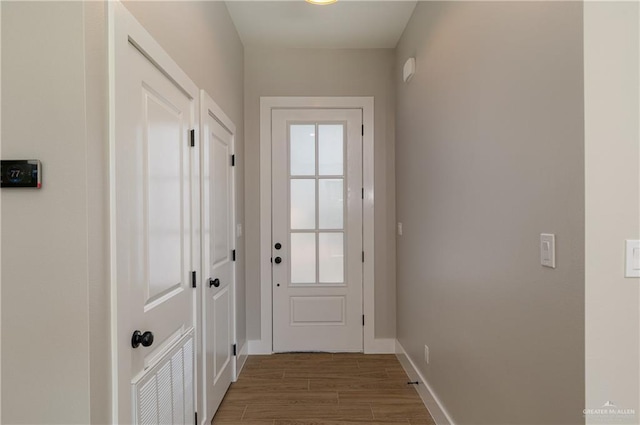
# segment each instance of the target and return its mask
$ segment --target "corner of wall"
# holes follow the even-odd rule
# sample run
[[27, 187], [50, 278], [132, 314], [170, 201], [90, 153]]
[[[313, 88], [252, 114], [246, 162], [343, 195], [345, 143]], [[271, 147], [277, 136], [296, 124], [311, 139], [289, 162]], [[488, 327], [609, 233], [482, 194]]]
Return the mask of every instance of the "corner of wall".
[[87, 255], [88, 265], [87, 283], [89, 287], [88, 301], [89, 323], [90, 411], [91, 422], [96, 424], [111, 423], [111, 390], [110, 379], [111, 375], [110, 346], [110, 324], [109, 305], [110, 293], [109, 264], [108, 181], [108, 119], [107, 2], [84, 2], [85, 92], [86, 141], [87, 145], [86, 167], [87, 171], [88, 245]]
[[416, 366], [412, 358], [407, 353], [399, 341], [395, 340], [395, 352], [397, 357], [408, 376], [410, 381], [417, 382], [416, 389], [424, 404], [434, 420], [436, 425], [455, 425], [455, 424], [449, 413], [429, 383]]

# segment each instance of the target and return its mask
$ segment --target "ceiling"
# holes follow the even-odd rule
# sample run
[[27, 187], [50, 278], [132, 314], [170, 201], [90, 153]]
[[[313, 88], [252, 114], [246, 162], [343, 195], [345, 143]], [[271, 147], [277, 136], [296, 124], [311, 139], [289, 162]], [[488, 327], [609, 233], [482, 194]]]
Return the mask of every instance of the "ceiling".
[[244, 46], [303, 48], [394, 48], [398, 41], [416, 5], [417, 1], [339, 1], [333, 4], [324, 6], [311, 5], [302, 0], [293, 1], [227, 1], [227, 7]]

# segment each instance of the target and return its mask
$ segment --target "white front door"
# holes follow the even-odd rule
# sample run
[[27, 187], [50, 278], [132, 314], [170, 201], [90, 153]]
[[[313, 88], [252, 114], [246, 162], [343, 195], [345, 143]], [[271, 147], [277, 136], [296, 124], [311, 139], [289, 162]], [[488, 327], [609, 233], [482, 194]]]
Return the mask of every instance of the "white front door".
[[113, 58], [112, 90], [115, 94], [112, 105], [113, 121], [111, 143], [111, 209], [113, 301], [115, 359], [114, 418], [119, 423], [158, 423], [181, 424], [194, 422], [194, 291], [191, 276], [195, 265], [193, 249], [195, 238], [193, 223], [198, 211], [194, 207], [199, 191], [196, 178], [197, 158], [191, 145], [192, 131], [197, 125], [197, 88], [120, 4], [113, 4], [115, 30], [112, 34]]
[[235, 252], [233, 193], [234, 193], [232, 160], [233, 150], [233, 136], [231, 130], [222, 126], [209, 106], [213, 101], [203, 93], [202, 137], [203, 215], [203, 310], [203, 343], [205, 357], [203, 387], [205, 400], [205, 410], [202, 417], [204, 422], [209, 423], [220, 404], [233, 378], [235, 366], [232, 348], [234, 341], [234, 269], [233, 264]]
[[363, 351], [362, 291], [362, 109], [275, 109], [272, 114], [272, 221], [273, 347], [274, 352], [301, 351]]

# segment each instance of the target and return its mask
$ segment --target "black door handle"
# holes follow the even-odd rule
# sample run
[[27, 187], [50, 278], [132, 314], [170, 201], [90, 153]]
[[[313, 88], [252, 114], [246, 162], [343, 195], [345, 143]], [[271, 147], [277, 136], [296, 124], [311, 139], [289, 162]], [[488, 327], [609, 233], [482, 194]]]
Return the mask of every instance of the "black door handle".
[[276, 264], [280, 264], [282, 261], [281, 257], [275, 257], [274, 261]]
[[154, 336], [152, 332], [146, 331], [143, 333], [137, 329], [132, 335], [131, 344], [133, 348], [137, 348], [140, 344], [145, 347], [148, 347], [152, 345], [154, 340]]
[[220, 280], [217, 278], [213, 279], [209, 279], [209, 287], [213, 287], [212, 286], [216, 287], [216, 288], [220, 286]]
[[280, 244], [279, 242], [274, 245], [274, 246], [276, 250], [280, 250], [282, 247], [281, 242]]

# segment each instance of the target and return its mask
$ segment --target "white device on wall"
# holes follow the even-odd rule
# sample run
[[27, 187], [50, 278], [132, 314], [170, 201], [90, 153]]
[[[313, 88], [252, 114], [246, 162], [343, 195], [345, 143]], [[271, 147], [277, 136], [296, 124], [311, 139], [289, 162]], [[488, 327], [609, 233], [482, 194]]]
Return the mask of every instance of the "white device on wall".
[[640, 277], [640, 240], [626, 240], [626, 260], [625, 277], [630, 278], [634, 278]]
[[556, 268], [555, 247], [555, 234], [540, 234], [540, 250], [541, 262], [542, 266], [552, 268]]
[[409, 81], [413, 76], [415, 73], [415, 58], [411, 57], [405, 62], [403, 69], [403, 80], [405, 83]]

